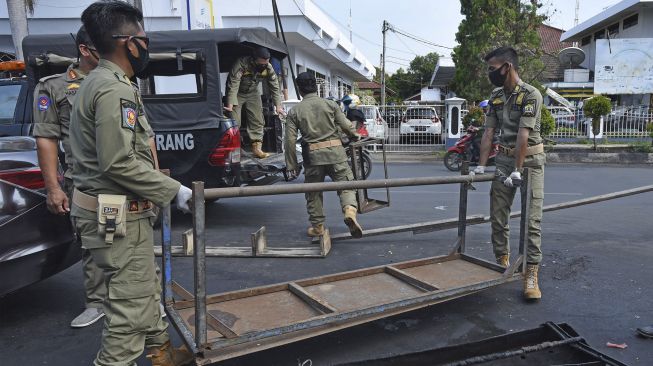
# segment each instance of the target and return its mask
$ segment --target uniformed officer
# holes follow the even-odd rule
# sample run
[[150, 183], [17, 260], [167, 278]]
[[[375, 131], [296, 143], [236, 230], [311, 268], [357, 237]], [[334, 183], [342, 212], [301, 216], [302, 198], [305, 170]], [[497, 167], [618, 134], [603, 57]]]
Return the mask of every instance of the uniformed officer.
[[153, 365], [184, 365], [192, 362], [192, 355], [184, 349], [171, 348], [166, 322], [161, 318], [158, 300], [161, 289], [156, 278], [153, 251], [152, 207], [166, 205], [176, 196], [177, 207], [188, 212], [188, 200], [191, 196], [191, 190], [156, 170], [153, 154], [150, 149], [148, 133], [150, 129], [139, 93], [132, 86], [129, 78], [145, 69], [148, 61], [148, 40], [141, 25], [143, 17], [141, 11], [120, 0], [110, 0], [93, 3], [82, 13], [82, 20], [100, 56], [98, 67], [87, 76], [77, 93], [77, 100], [73, 107], [70, 130], [74, 189], [71, 212], [84, 247], [89, 249], [94, 260], [104, 272], [108, 289], [107, 299], [104, 304], [105, 320], [101, 346], [93, 365], [133, 365], [145, 347], [149, 348], [149, 357]]
[[[71, 107], [76, 97], [79, 88], [86, 75], [97, 66], [99, 56], [83, 26], [78, 31], [75, 39], [79, 54], [79, 63], [70, 65], [65, 73], [48, 76], [41, 79], [35, 88], [33, 109], [34, 123], [33, 134], [36, 138], [39, 162], [45, 182], [47, 193], [46, 204], [51, 213], [63, 215], [70, 211], [69, 207], [73, 189], [72, 178], [72, 158], [70, 150], [69, 133], [69, 126]], [[94, 323], [104, 316], [102, 304], [106, 295], [106, 290], [103, 273], [93, 261], [89, 251], [84, 249], [82, 253], [86, 305], [86, 309], [71, 322], [71, 327], [78, 328], [87, 326]], [[65, 156], [64, 185], [62, 189], [57, 178], [58, 174], [58, 144], [61, 140]]]
[[227, 101], [224, 109], [233, 113], [234, 118], [240, 127], [243, 113], [247, 115], [247, 130], [252, 146], [252, 154], [257, 158], [265, 158], [270, 155], [262, 151], [262, 145], [265, 123], [261, 98], [258, 88], [260, 82], [266, 79], [277, 114], [286, 115], [281, 105], [281, 97], [279, 83], [275, 70], [269, 62], [270, 54], [267, 48], [259, 47], [253, 51], [253, 56], [241, 57], [234, 64], [228, 76], [226, 86]]
[[524, 297], [529, 300], [542, 298], [538, 283], [538, 268], [542, 257], [541, 246], [541, 228], [545, 156], [540, 131], [542, 100], [541, 93], [534, 87], [521, 81], [518, 74], [518, 59], [516, 51], [509, 47], [501, 47], [487, 54], [484, 59], [488, 66], [489, 79], [497, 88], [492, 93], [481, 145], [480, 163], [471, 174], [480, 174], [484, 173], [495, 131], [499, 131], [500, 150], [496, 160], [496, 178], [491, 185], [491, 213], [492, 241], [497, 263], [505, 267], [509, 266], [509, 222], [510, 210], [516, 191], [515, 186], [522, 180], [523, 167], [528, 167], [531, 173], [530, 180], [532, 191], [528, 221], [527, 262], [527, 273], [524, 283]]
[[[296, 79], [302, 101], [291, 109], [286, 119], [284, 148], [286, 164], [293, 180], [299, 173], [296, 152], [297, 131], [299, 130], [305, 142], [303, 148], [309, 150], [307, 155], [304, 150], [305, 183], [323, 182], [327, 175], [334, 181], [350, 181], [354, 179], [346, 154], [341, 142], [341, 130], [348, 135], [354, 137], [359, 137], [351, 123], [346, 117], [335, 102], [318, 97], [316, 79], [311, 73], [303, 72], [298, 75]], [[307, 231], [308, 236], [314, 237], [324, 235], [323, 192], [318, 192], [304, 194], [307, 201], [307, 209], [311, 226]], [[362, 230], [356, 219], [357, 207], [356, 195], [354, 190], [343, 190], [338, 192], [342, 209], [345, 217], [344, 221], [353, 237], [362, 238]]]

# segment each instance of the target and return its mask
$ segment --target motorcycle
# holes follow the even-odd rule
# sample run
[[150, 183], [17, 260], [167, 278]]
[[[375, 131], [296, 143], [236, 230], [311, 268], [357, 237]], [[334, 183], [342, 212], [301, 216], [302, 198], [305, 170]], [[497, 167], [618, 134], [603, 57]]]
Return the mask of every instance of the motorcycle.
[[[463, 161], [467, 160], [472, 165], [478, 165], [480, 154], [480, 144], [474, 142], [479, 132], [479, 128], [474, 126], [469, 126], [466, 131], [466, 135], [459, 139], [454, 146], [450, 147], [444, 157], [444, 164], [450, 171], [460, 171]], [[499, 146], [496, 136], [493, 141], [487, 165], [494, 165], [496, 155], [498, 154]]]

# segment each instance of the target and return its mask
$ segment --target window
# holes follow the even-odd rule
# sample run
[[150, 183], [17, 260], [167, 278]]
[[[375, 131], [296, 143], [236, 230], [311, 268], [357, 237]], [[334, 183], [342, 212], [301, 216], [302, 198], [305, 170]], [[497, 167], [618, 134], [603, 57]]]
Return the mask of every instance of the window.
[[297, 74], [298, 76], [302, 71], [303, 66], [299, 64], [296, 64], [296, 68]]
[[607, 28], [607, 31], [610, 38], [614, 38], [619, 32], [619, 23], [615, 23]]
[[15, 111], [17, 102], [21, 89], [21, 85], [15, 84], [6, 85], [0, 86], [0, 125], [7, 124], [13, 124]]
[[600, 30], [594, 33], [594, 39], [596, 40], [600, 39], [604, 39], [605, 37], [605, 30]]
[[581, 39], [581, 46], [584, 46], [590, 44], [592, 38], [591, 36], [587, 36]]
[[205, 64], [202, 58], [197, 53], [183, 53], [178, 55], [171, 53], [152, 53], [150, 56], [150, 61], [148, 65], [149, 74], [147, 79], [139, 79], [139, 87], [143, 98], [151, 101], [160, 100], [168, 100], [182, 98], [201, 98], [205, 96], [206, 92], [206, 87], [205, 83], [206, 75]]
[[624, 19], [623, 24], [623, 30], [630, 28], [638, 24], [638, 14], [636, 14]]

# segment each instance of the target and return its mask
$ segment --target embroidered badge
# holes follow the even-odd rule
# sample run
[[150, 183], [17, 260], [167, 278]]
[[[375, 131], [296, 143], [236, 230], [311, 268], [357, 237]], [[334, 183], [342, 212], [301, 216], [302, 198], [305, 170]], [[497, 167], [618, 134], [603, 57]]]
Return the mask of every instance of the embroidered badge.
[[535, 100], [528, 100], [524, 106], [522, 114], [523, 117], [534, 117], [535, 115]]
[[51, 103], [50, 99], [46, 96], [40, 96], [38, 99], [38, 109], [41, 111], [47, 111]]
[[137, 111], [137, 104], [129, 100], [121, 99], [122, 127], [134, 130], [138, 116]]
[[80, 86], [80, 84], [76, 83], [71, 83], [71, 84], [67, 86], [65, 94], [68, 95], [75, 95]]
[[73, 80], [77, 79], [77, 76], [75, 72], [72, 69], [68, 71], [68, 75], [69, 79]]
[[135, 201], [130, 201], [129, 206], [129, 211], [132, 212], [138, 211], [138, 201], [137, 201], [133, 200]]

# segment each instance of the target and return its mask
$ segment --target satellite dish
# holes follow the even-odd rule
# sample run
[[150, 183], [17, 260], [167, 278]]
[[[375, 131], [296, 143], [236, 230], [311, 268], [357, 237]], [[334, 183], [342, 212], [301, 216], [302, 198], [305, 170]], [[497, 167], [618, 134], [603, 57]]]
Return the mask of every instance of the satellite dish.
[[567, 47], [569, 48], [562, 49], [559, 53], [558, 57], [562, 65], [567, 65], [571, 68], [577, 67], [579, 65], [585, 60], [585, 52], [581, 49], [577, 47]]

